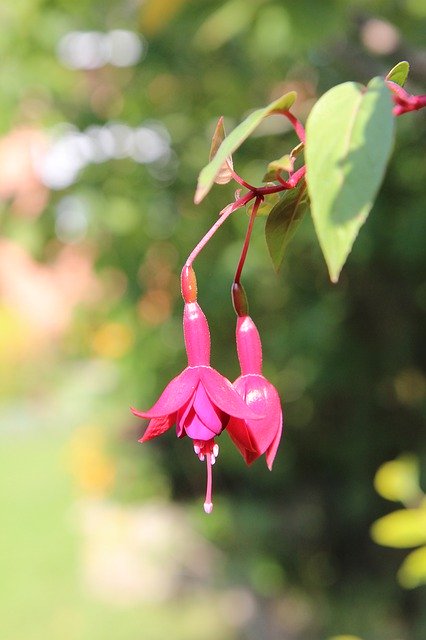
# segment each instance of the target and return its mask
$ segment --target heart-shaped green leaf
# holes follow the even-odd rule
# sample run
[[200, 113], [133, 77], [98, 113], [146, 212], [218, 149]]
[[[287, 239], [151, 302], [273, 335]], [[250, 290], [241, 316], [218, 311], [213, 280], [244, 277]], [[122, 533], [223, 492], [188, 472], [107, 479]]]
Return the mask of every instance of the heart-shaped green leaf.
[[365, 222], [379, 188], [392, 147], [394, 124], [390, 92], [382, 78], [374, 78], [367, 87], [351, 82], [338, 85], [323, 95], [313, 108], [307, 120], [305, 154], [307, 170], [307, 181], [315, 229], [333, 282], [337, 282], [339, 275], [361, 226]]
[[289, 109], [293, 104], [296, 98], [296, 92], [292, 91], [285, 94], [267, 106], [253, 112], [242, 122], [224, 139], [216, 153], [209, 163], [204, 167], [199, 176], [194, 201], [197, 204], [201, 202], [214, 183], [217, 175], [224, 163], [232, 154], [247, 138], [252, 133], [265, 117], [273, 113]]
[[410, 67], [408, 61], [401, 61], [394, 66], [389, 72], [386, 77], [386, 80], [389, 80], [401, 86], [402, 87], [405, 83], [408, 76]]
[[266, 221], [265, 230], [266, 240], [268, 248], [275, 270], [278, 272], [281, 267], [288, 244], [295, 232], [308, 206], [308, 198], [305, 180], [303, 178], [294, 189], [285, 192], [280, 200], [271, 211]]

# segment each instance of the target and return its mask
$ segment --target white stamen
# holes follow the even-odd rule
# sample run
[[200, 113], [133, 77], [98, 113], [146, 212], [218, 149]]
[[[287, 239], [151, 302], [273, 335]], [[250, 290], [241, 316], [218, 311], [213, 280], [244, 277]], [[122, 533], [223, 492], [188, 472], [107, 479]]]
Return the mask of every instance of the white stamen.
[[205, 502], [204, 505], [204, 510], [206, 514], [210, 514], [212, 512], [213, 508], [213, 503], [209, 502]]
[[214, 444], [212, 451], [214, 457], [217, 458], [219, 453], [219, 446], [218, 444]]
[[194, 445], [194, 453], [195, 451], [196, 455], [199, 455], [200, 451], [200, 446], [196, 445]]
[[212, 454], [211, 453], [210, 458], [211, 464], [214, 465], [216, 460], [215, 456]]
[[204, 461], [205, 459], [205, 455], [200, 453], [199, 456], [198, 455], [200, 461]]

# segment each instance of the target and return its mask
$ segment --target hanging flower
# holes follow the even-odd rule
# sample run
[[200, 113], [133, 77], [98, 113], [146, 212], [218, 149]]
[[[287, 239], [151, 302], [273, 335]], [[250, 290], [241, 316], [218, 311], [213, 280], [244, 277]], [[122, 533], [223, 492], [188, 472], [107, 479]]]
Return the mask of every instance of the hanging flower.
[[212, 467], [220, 450], [214, 439], [226, 428], [229, 420], [250, 421], [250, 425], [260, 420], [256, 407], [251, 409], [229, 381], [210, 366], [210, 335], [206, 317], [196, 301], [195, 295], [185, 296], [186, 300], [194, 300], [185, 303], [183, 319], [184, 336], [189, 365], [168, 384], [158, 400], [150, 410], [143, 412], [132, 408], [132, 412], [138, 417], [151, 419], [140, 442], [144, 442], [161, 435], [175, 424], [177, 436], [181, 438], [187, 435], [193, 440], [195, 452], [202, 461], [206, 459], [207, 471], [207, 486], [204, 507], [205, 513], [211, 513], [213, 506], [211, 494], [212, 490]]
[[271, 469], [281, 438], [283, 420], [280, 399], [276, 389], [262, 374], [262, 349], [259, 334], [253, 321], [248, 315], [238, 316], [236, 333], [237, 349], [242, 375], [235, 381], [233, 386], [251, 409], [263, 417], [255, 420], [251, 418], [231, 417], [227, 427], [228, 433], [248, 464], [250, 464], [265, 452], [268, 469]]

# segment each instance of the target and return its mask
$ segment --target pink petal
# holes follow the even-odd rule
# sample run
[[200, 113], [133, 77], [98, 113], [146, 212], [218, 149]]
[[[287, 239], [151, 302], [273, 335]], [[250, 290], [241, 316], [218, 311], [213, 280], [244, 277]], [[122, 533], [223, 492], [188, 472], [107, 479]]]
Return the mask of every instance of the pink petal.
[[213, 405], [202, 384], [199, 384], [196, 391], [193, 407], [198, 416], [203, 423], [217, 435], [221, 432], [223, 427], [222, 422], [222, 412], [214, 405]]
[[246, 420], [246, 424], [257, 451], [261, 454], [268, 450], [268, 466], [271, 466], [277, 450], [282, 430], [282, 413], [280, 399], [275, 387], [261, 375], [253, 374], [248, 374], [238, 378], [233, 385], [250, 407], [264, 416], [258, 420]]
[[268, 448], [266, 452], [266, 462], [269, 469], [272, 470], [273, 463], [277, 452], [281, 437], [282, 433], [282, 414], [279, 429], [278, 429], [274, 439], [271, 444]]
[[154, 438], [161, 435], [170, 428], [173, 424], [175, 419], [175, 415], [164, 416], [166, 417], [157, 418], [153, 418], [150, 422], [143, 436], [139, 440], [139, 442], [144, 442]]
[[197, 368], [187, 367], [183, 372], [173, 379], [166, 387], [157, 402], [147, 412], [142, 412], [132, 408], [132, 412], [137, 416], [143, 418], [150, 418], [166, 416], [169, 414], [173, 414], [185, 404], [194, 392], [198, 382], [198, 372]]
[[176, 418], [176, 433], [178, 438], [184, 437], [185, 433], [184, 428], [184, 424], [191, 419], [189, 414], [195, 414], [194, 410], [193, 405], [195, 395], [195, 391], [187, 402], [178, 412]]
[[185, 430], [187, 435], [194, 440], [199, 440], [208, 441], [213, 439], [217, 434], [201, 421], [195, 413], [193, 417], [189, 423], [185, 425]]
[[216, 371], [213, 367], [198, 366], [199, 376], [210, 399], [215, 405], [225, 413], [229, 415], [245, 419], [260, 419], [264, 414], [260, 414], [250, 408], [244, 401], [236, 391], [230, 381]]
[[247, 464], [251, 464], [260, 454], [256, 449], [256, 445], [250, 434], [245, 421], [237, 418], [231, 417], [226, 428], [232, 440], [244, 458]]

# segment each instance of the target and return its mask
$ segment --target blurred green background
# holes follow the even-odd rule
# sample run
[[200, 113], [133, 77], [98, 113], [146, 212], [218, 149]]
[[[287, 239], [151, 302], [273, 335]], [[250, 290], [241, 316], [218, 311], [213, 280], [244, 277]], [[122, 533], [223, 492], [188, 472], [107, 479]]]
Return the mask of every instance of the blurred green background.
[[[0, 636], [6, 640], [158, 640], [169, 637], [175, 640], [320, 640], [343, 633], [373, 640], [421, 640], [426, 637], [426, 587], [402, 590], [395, 576], [407, 552], [378, 546], [369, 535], [372, 522], [392, 509], [375, 491], [372, 480], [379, 465], [406, 452], [416, 455], [425, 474], [426, 316], [425, 114], [420, 112], [399, 118], [393, 158], [376, 204], [336, 287], [330, 284], [309, 217], [298, 230], [279, 278], [273, 273], [263, 234], [264, 219], [257, 220], [244, 278], [253, 316], [263, 339], [266, 374], [279, 390], [284, 402], [285, 433], [272, 474], [261, 459], [249, 470], [225, 433], [215, 471], [215, 511], [209, 518], [202, 511], [205, 470], [193, 454], [190, 440], [178, 441], [172, 433], [143, 446], [136, 442], [144, 426], [130, 415], [128, 406], [149, 407], [169, 379], [186, 366], [181, 331], [180, 268], [187, 255], [233, 195], [233, 186], [216, 187], [197, 209], [192, 200], [198, 172], [206, 162], [215, 121], [223, 113], [228, 131], [249, 111], [294, 88], [298, 93], [295, 112], [303, 121], [317, 97], [333, 85], [348, 80], [366, 82], [404, 58], [412, 62], [408, 90], [425, 93], [426, 61], [426, 9], [423, 0], [227, 0], [16, 0], [0, 4], [0, 393], [1, 597]], [[212, 364], [232, 380], [239, 374], [233, 345], [235, 320], [228, 293], [248, 218], [240, 211], [219, 233], [196, 263], [200, 300], [212, 330]], [[294, 147], [294, 135], [271, 121], [235, 155], [236, 170], [248, 180], [260, 181], [268, 162]]]

